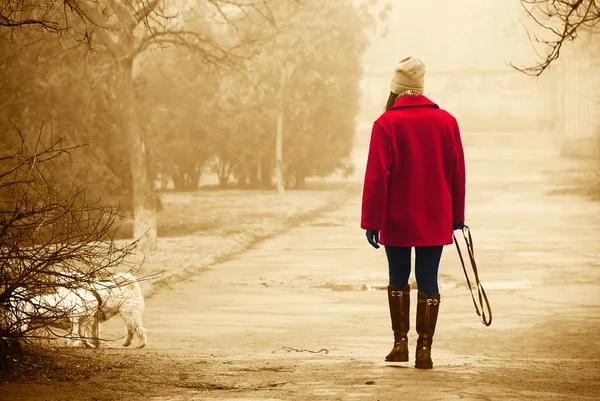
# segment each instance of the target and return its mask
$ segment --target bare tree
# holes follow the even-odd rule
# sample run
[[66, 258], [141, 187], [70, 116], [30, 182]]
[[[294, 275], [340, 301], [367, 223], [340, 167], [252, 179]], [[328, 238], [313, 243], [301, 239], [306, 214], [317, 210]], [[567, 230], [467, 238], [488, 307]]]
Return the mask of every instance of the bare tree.
[[536, 24], [537, 28], [542, 28], [544, 34], [548, 34], [549, 38], [541, 38], [536, 34], [532, 34], [528, 31], [529, 37], [534, 47], [541, 44], [544, 48], [542, 55], [536, 51], [540, 59], [535, 65], [527, 67], [517, 67], [511, 63], [509, 64], [517, 70], [532, 76], [539, 76], [556, 60], [560, 57], [561, 51], [566, 42], [573, 41], [584, 32], [598, 32], [597, 26], [600, 21], [600, 0], [520, 0], [527, 16]]
[[26, 340], [31, 332], [40, 327], [47, 328], [63, 317], [58, 313], [29, 326], [26, 333], [21, 330], [21, 320], [9, 317], [16, 312], [10, 306], [22, 301], [24, 294], [17, 289], [25, 289], [28, 297], [52, 292], [58, 279], [66, 274], [73, 273], [84, 282], [114, 274], [117, 268], [135, 273], [139, 265], [125, 259], [135, 250], [136, 242], [119, 246], [113, 239], [118, 228], [116, 224], [117, 210], [102, 204], [101, 199], [95, 200], [89, 198], [88, 190], [74, 179], [65, 185], [65, 169], [62, 165], [69, 164], [71, 156], [80, 146], [65, 147], [60, 140], [51, 140], [45, 145], [41, 132], [36, 143], [28, 143], [17, 129], [12, 142], [0, 143], [0, 340], [9, 339]]
[[[225, 21], [229, 23], [233, 22], [232, 10], [237, 19], [247, 17], [252, 11], [273, 23], [273, 17], [268, 6], [269, 0], [199, 0], [195, 1], [177, 0], [140, 0], [131, 2], [124, 0], [59, 0], [55, 1], [43, 0], [39, 1], [25, 0], [5, 0], [0, 6], [0, 27], [8, 28], [9, 36], [13, 38], [26, 31], [34, 31], [67, 35], [79, 41], [86, 42], [91, 46], [97, 42], [93, 35], [100, 30], [115, 31], [128, 30], [137, 26], [141, 23], [150, 31], [156, 34], [156, 38], [168, 36], [156, 29], [156, 23], [161, 26], [161, 20], [179, 18], [179, 9], [201, 8], [203, 12], [209, 7]], [[174, 38], [171, 43], [178, 41]]]
[[[137, 118], [135, 97], [133, 88], [134, 66], [140, 55], [147, 51], [163, 51], [172, 46], [185, 48], [201, 62], [217, 66], [233, 66], [239, 60], [252, 55], [250, 49], [262, 41], [266, 40], [262, 26], [274, 25], [275, 21], [269, 6], [271, 0], [143, 0], [132, 2], [124, 0], [71, 0], [35, 2], [31, 0], [10, 0], [0, 7], [0, 26], [7, 27], [13, 39], [26, 29], [55, 32], [61, 36], [67, 34], [76, 41], [85, 43], [95, 52], [104, 52], [112, 56], [118, 70], [118, 101], [122, 108], [126, 124], [123, 128], [124, 136], [129, 146], [133, 185], [134, 229], [134, 239], [146, 235], [140, 244], [142, 248], [149, 250], [155, 249], [157, 230], [155, 213], [156, 209], [155, 200], [147, 169], [147, 147]], [[225, 35], [214, 34], [223, 25], [230, 27]], [[247, 27], [249, 20], [254, 22], [253, 29], [237, 29], [241, 26]]]

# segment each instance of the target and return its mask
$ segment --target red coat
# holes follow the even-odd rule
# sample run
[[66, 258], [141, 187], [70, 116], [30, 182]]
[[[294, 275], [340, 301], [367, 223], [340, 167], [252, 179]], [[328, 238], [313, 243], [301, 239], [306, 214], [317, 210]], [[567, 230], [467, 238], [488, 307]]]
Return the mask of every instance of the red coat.
[[466, 180], [464, 154], [458, 125], [455, 118], [423, 95], [401, 96], [393, 106], [375, 121], [372, 132], [363, 189], [361, 229], [380, 231], [380, 243], [389, 246], [424, 246], [447, 245], [452, 243], [453, 224], [464, 222]]

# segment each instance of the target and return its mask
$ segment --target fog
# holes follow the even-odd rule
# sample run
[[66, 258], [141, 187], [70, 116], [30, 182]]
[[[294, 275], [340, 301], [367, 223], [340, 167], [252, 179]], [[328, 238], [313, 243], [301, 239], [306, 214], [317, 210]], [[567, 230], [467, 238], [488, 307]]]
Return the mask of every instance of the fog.
[[[428, 1], [215, 0], [128, 2], [59, 2], [35, 4], [19, 0], [0, 9], [0, 194], [0, 401], [67, 400], [386, 400], [406, 398], [424, 400], [600, 400], [600, 258], [600, 50], [597, 31], [580, 29], [542, 73], [535, 69], [552, 48], [529, 39], [555, 40], [524, 11], [520, 1], [478, 0]], [[409, 281], [408, 363], [384, 361], [395, 340], [390, 322], [388, 261], [383, 247], [373, 250], [360, 226], [366, 164], [373, 123], [383, 113], [396, 63], [407, 56], [416, 56], [426, 64], [424, 95], [457, 118], [466, 159], [466, 231], [455, 230], [456, 243], [444, 247], [439, 269], [439, 315], [431, 348], [433, 369], [416, 369], [418, 288], [413, 265]], [[63, 326], [23, 317], [33, 294], [52, 295], [56, 288], [90, 292], [73, 300], [80, 314], [62, 310]], [[455, 246], [466, 256], [465, 234], [471, 232], [476, 268], [494, 317], [488, 328], [477, 314], [478, 289], [469, 258], [462, 264]], [[116, 282], [115, 277], [133, 277], [117, 292], [90, 293], [99, 283]], [[591, 26], [599, 3], [586, 0]], [[43, 29], [18, 15], [39, 18]], [[106, 311], [106, 293], [118, 306]], [[89, 335], [93, 345], [87, 348], [77, 346]], [[72, 328], [79, 324], [91, 333]]]
[[[596, 39], [591, 39], [582, 33], [579, 41], [571, 42], [561, 50], [561, 58], [539, 77], [531, 77], [512, 68], [509, 63], [521, 68], [533, 66], [545, 58], [548, 48], [534, 39], [556, 39], [523, 12], [523, 6], [518, 2], [478, 1], [463, 0], [450, 3], [438, 2], [433, 8], [430, 3], [396, 2], [383, 30], [385, 37], [376, 37], [363, 57], [365, 75], [362, 82], [363, 96], [363, 112], [360, 116], [360, 123], [368, 126], [373, 115], [380, 111], [387, 97], [390, 77], [397, 61], [406, 55], [414, 55], [421, 58], [427, 64], [426, 94], [457, 117], [468, 143], [509, 148], [559, 150], [566, 137], [593, 137], [597, 131], [598, 121], [597, 105], [600, 85]], [[362, 144], [367, 135], [361, 135]]]

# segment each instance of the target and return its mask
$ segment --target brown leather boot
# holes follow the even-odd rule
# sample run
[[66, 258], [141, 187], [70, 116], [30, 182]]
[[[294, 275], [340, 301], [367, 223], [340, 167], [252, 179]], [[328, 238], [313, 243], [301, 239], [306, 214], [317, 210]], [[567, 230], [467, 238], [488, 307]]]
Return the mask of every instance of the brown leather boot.
[[405, 362], [409, 360], [408, 355], [408, 345], [407, 334], [409, 330], [410, 306], [410, 286], [407, 285], [401, 290], [394, 286], [387, 287], [389, 305], [392, 327], [394, 334], [394, 345], [392, 350], [384, 359], [389, 362]]
[[440, 294], [435, 294], [429, 299], [425, 293], [419, 291], [418, 295], [417, 312], [416, 329], [419, 336], [417, 341], [415, 367], [422, 369], [431, 369], [433, 365], [431, 357], [431, 348], [437, 320], [440, 302]]

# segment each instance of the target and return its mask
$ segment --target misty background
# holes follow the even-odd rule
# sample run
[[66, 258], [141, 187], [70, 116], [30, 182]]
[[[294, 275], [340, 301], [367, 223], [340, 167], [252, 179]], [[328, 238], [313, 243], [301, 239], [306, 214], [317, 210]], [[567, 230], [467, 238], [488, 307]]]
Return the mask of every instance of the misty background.
[[[452, 2], [436, 2], [434, 7], [428, 2], [395, 2], [386, 24], [387, 36], [375, 38], [363, 57], [365, 71], [361, 87], [364, 92], [361, 117], [361, 132], [368, 129], [369, 121], [381, 111], [383, 101], [389, 92], [389, 81], [394, 64], [404, 55], [414, 55], [423, 59], [427, 66], [425, 94], [457, 117], [466, 146], [477, 145], [527, 149], [562, 150], [567, 155], [589, 154], [590, 144], [597, 133], [600, 122], [597, 110], [600, 90], [599, 48], [594, 35], [582, 31], [575, 42], [567, 42], [561, 51], [561, 57], [537, 78], [517, 71], [507, 64], [511, 63], [518, 67], [528, 67], [540, 62], [548, 48], [535, 42], [533, 34], [542, 39], [552, 37], [528, 16], [519, 1], [459, 0]], [[366, 134], [361, 136], [360, 146], [364, 146]]]
[[[148, 250], [156, 249], [159, 236], [182, 236], [203, 232], [215, 221], [193, 224], [184, 217], [201, 213], [180, 207], [195, 204], [185, 194], [198, 195], [198, 190], [245, 190], [257, 196], [295, 190], [314, 189], [326, 179], [361, 180], [372, 124], [382, 111], [394, 65], [408, 55], [420, 57], [427, 66], [425, 94], [458, 118], [465, 146], [554, 151], [569, 157], [597, 158], [600, 74], [595, 28], [582, 29], [560, 49], [561, 57], [539, 70], [534, 69], [552, 48], [536, 41], [553, 40], [552, 34], [524, 10], [524, 1], [507, 2], [466, 0], [436, 4], [369, 0], [320, 2], [315, 0], [294, 1], [153, 1], [139, 9], [124, 3], [97, 3], [63, 16], [58, 9], [21, 0], [6, 5], [1, 55], [0, 131], [7, 154], [25, 143], [28, 150], [57, 143], [78, 148], [61, 162], [52, 163], [51, 190], [67, 194], [79, 182], [104, 205], [119, 205], [117, 238], [141, 238]], [[31, 20], [11, 20], [19, 13], [9, 7], [21, 4]], [[171, 203], [174, 217], [164, 206]]]
[[[2, 396], [22, 400], [26, 391], [48, 399], [110, 396], [148, 399], [148, 394], [211, 392], [280, 396], [299, 391], [300, 399], [343, 398], [359, 390], [370, 400], [386, 392], [397, 398], [399, 369], [387, 369], [380, 357], [391, 341], [384, 292], [388, 276], [385, 253], [371, 249], [359, 227], [362, 184], [372, 124], [383, 112], [394, 67], [400, 59], [414, 55], [426, 63], [425, 95], [458, 118], [467, 162], [467, 224], [473, 227], [479, 266], [494, 309], [494, 325], [483, 328], [475, 315], [457, 253], [446, 251], [439, 271], [445, 306], [435, 350], [440, 373], [427, 389], [430, 399], [493, 397], [507, 399], [598, 398], [598, 267], [600, 176], [599, 1], [469, 0], [419, 2], [400, 0], [61, 0], [57, 1], [11, 0], [0, 3], [0, 376], [15, 383], [2, 387]], [[52, 295], [68, 275], [77, 289], [129, 272], [139, 281], [145, 304], [143, 315], [150, 347], [122, 353], [122, 337], [129, 331], [118, 318], [102, 324], [102, 350], [66, 348], [73, 325], [56, 326], [57, 319], [18, 317], [33, 295]], [[422, 375], [403, 369], [402, 391], [423, 392]], [[540, 4], [530, 16], [523, 5]], [[556, 28], [558, 37], [539, 23]]]

